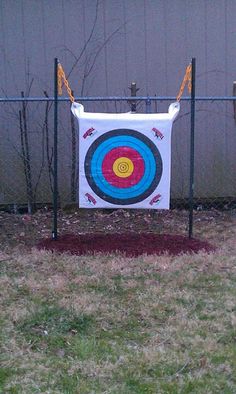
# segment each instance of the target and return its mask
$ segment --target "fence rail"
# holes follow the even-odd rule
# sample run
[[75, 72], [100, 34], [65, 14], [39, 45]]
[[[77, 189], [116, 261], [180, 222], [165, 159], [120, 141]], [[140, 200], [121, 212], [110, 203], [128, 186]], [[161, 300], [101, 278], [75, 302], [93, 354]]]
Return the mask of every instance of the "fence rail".
[[[93, 101], [97, 102], [102, 101], [145, 101], [149, 100], [154, 102], [157, 101], [175, 101], [177, 97], [173, 96], [122, 96], [124, 97], [118, 96], [109, 96], [105, 97], [95, 96], [90, 97], [80, 96], [75, 96], [75, 101], [85, 102], [89, 102]], [[0, 103], [19, 102], [52, 102], [56, 100], [53, 96], [51, 97], [0, 97]], [[208, 101], [212, 102], [217, 101], [236, 101], [236, 96], [196, 96], [194, 101]], [[63, 102], [70, 102], [70, 98], [66, 97], [58, 97], [58, 101]], [[180, 101], [191, 101], [191, 97], [187, 96], [183, 96]]]

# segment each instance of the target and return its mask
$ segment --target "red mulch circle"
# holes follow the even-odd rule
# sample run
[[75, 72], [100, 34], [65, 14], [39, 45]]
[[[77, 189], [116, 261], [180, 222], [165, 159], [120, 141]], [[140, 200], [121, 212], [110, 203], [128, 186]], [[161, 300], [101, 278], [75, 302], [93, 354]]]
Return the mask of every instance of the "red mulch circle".
[[129, 257], [135, 257], [144, 254], [152, 255], [153, 254], [160, 255], [166, 253], [173, 255], [178, 255], [184, 253], [192, 254], [201, 251], [211, 252], [215, 250], [215, 248], [207, 242], [179, 235], [159, 234], [143, 233], [139, 234], [133, 233], [128, 233], [118, 234], [120, 233], [98, 234], [93, 233], [89, 234], [81, 234], [77, 235], [73, 234], [59, 235], [57, 240], [49, 239], [45, 239], [39, 242], [37, 246], [40, 249], [44, 249], [52, 251], [63, 252], [79, 255], [101, 253], [110, 253], [119, 252], [124, 254]]

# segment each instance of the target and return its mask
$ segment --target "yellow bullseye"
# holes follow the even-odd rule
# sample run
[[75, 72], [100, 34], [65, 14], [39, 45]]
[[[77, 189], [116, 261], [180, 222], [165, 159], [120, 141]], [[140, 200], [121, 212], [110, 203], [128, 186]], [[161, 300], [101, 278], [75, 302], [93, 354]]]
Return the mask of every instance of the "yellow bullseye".
[[134, 168], [134, 166], [132, 162], [129, 158], [125, 157], [121, 157], [117, 159], [116, 159], [113, 164], [113, 170], [115, 174], [119, 177], [126, 178], [130, 176], [133, 172]]

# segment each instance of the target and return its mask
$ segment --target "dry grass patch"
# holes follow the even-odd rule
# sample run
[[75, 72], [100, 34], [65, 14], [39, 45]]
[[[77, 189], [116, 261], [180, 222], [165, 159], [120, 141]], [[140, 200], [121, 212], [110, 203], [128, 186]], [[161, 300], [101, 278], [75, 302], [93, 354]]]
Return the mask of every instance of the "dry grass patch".
[[[114, 394], [145, 393], [193, 393], [232, 394], [236, 392], [236, 292], [235, 288], [236, 264], [234, 240], [230, 236], [230, 229], [226, 228], [226, 234], [223, 238], [224, 245], [214, 254], [201, 253], [191, 256], [185, 255], [176, 257], [164, 256], [142, 256], [134, 259], [118, 255], [77, 256], [61, 255], [35, 250], [23, 253], [16, 249], [1, 255], [0, 295], [1, 299], [0, 337], [1, 341], [0, 358], [0, 392], [7, 393], [110, 393]], [[213, 237], [213, 220], [207, 223], [210, 237]], [[216, 241], [221, 235], [215, 234]]]

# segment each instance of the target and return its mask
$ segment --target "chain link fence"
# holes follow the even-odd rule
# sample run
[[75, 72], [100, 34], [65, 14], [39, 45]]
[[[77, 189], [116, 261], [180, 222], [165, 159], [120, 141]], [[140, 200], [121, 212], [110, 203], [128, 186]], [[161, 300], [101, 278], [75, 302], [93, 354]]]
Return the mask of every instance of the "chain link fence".
[[[33, 212], [38, 208], [52, 205], [53, 197], [53, 158], [54, 154], [53, 137], [53, 101], [46, 97], [37, 99], [24, 101], [22, 92], [22, 101], [1, 99], [0, 109], [1, 117], [0, 164], [0, 209], [12, 212]], [[236, 130], [233, 103], [233, 98], [196, 98], [195, 131], [195, 165], [194, 208], [199, 210], [212, 208], [221, 209], [236, 209], [236, 163], [235, 159], [236, 145]], [[77, 123], [71, 114], [69, 101], [63, 100], [59, 102], [58, 123], [58, 172], [59, 206], [63, 207], [69, 204], [75, 204], [77, 199], [78, 170], [77, 165], [78, 157]], [[173, 126], [172, 139], [171, 208], [188, 208], [190, 153], [190, 100], [185, 98], [181, 103], [181, 112]], [[107, 112], [126, 112], [130, 110], [130, 99], [100, 98], [87, 100], [83, 101], [86, 111]], [[137, 112], [167, 112], [168, 106], [171, 100], [167, 98], [136, 98]]]

